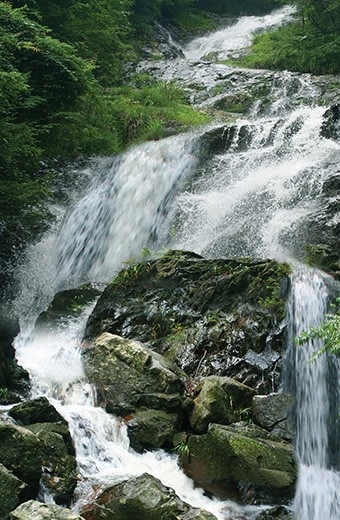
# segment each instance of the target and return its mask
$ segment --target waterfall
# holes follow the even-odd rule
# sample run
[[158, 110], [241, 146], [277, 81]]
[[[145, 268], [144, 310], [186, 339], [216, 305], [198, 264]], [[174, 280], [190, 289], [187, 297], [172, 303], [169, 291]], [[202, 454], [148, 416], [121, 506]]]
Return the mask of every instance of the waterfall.
[[[98, 159], [87, 171], [88, 186], [65, 211], [49, 234], [29, 251], [27, 264], [20, 269], [21, 288], [15, 305], [21, 316], [21, 332], [15, 341], [18, 362], [29, 370], [32, 383], [32, 396], [46, 395], [69, 423], [76, 448], [80, 480], [76, 493], [74, 510], [79, 511], [91, 492], [92, 487], [115, 483], [147, 471], [174, 489], [184, 501], [213, 512], [219, 520], [254, 517], [254, 510], [207, 498], [179, 469], [175, 456], [161, 450], [140, 455], [130, 449], [125, 425], [96, 406], [95, 390], [87, 383], [82, 367], [80, 344], [91, 305], [77, 318], [60, 320], [53, 329], [34, 328], [35, 319], [48, 305], [57, 291], [90, 282], [100, 285], [110, 280], [127, 260], [140, 257], [143, 248], [178, 248], [192, 250], [211, 258], [223, 256], [271, 257], [280, 260], [302, 259], [310, 234], [318, 231], [317, 215], [324, 181], [338, 169], [340, 146], [335, 141], [319, 137], [325, 109], [313, 101], [320, 93], [307, 75], [300, 76], [286, 72], [281, 74], [262, 73], [271, 81], [268, 107], [260, 100], [251, 107], [247, 116], [233, 122], [234, 134], [227, 149], [202, 160], [199, 148], [207, 129], [139, 145], [112, 159]], [[337, 381], [338, 362], [325, 356], [310, 364], [309, 359], [317, 343], [302, 347], [291, 346], [287, 356], [290, 385], [296, 394], [298, 414], [297, 455], [301, 466], [295, 505], [298, 520], [336, 520], [340, 519], [338, 460], [333, 426], [335, 403], [340, 393]], [[280, 24], [291, 16], [292, 8], [284, 8], [264, 17], [243, 17], [236, 24], [205, 38], [196, 39], [184, 48], [185, 58], [149, 65], [155, 70], [158, 66], [162, 79], [178, 79], [184, 86], [199, 85], [204, 93], [201, 105], [210, 105], [215, 86], [228, 79], [232, 89], [237, 71], [220, 64], [194, 62], [211, 53], [225, 56], [249, 44], [250, 35], [258, 30]], [[329, 295], [324, 280], [317, 272], [298, 269], [293, 279], [289, 317], [291, 338], [319, 323], [326, 310]], [[243, 87], [248, 80], [252, 87], [254, 77], [242, 74]], [[330, 395], [329, 380], [335, 383]]]
[[287, 6], [269, 15], [263, 16], [244, 16], [231, 26], [203, 37], [195, 39], [186, 46], [183, 50], [187, 59], [199, 60], [212, 53], [216, 53], [217, 59], [225, 59], [231, 54], [238, 50], [248, 47], [251, 42], [252, 35], [256, 32], [267, 30], [286, 22], [294, 11], [293, 7]]
[[256, 126], [250, 121], [242, 120], [237, 123], [237, 129], [228, 150], [213, 157], [206, 166], [198, 181], [189, 182], [181, 192], [175, 197], [171, 212], [171, 227], [177, 231], [167, 239], [174, 248], [190, 249], [207, 256], [231, 255], [236, 256], [267, 256], [282, 260], [299, 256], [308, 240], [304, 220], [318, 205], [317, 197], [330, 171], [329, 158], [334, 150], [339, 150], [339, 145], [329, 140], [321, 140], [319, 134], [322, 121], [323, 107], [299, 107], [288, 114], [285, 118], [269, 117], [258, 118]]
[[[296, 399], [297, 430], [296, 437], [296, 452], [299, 463], [299, 476], [295, 500], [295, 515], [298, 520], [318, 520], [322, 518], [329, 520], [336, 520], [340, 518], [340, 483], [338, 442], [331, 438], [331, 425], [338, 423], [339, 409], [339, 362], [330, 356], [323, 355], [311, 362], [312, 355], [323, 346], [320, 339], [312, 339], [300, 347], [295, 345], [294, 338], [316, 326], [322, 322], [328, 306], [328, 291], [324, 280], [318, 272], [299, 268], [292, 279], [292, 292], [289, 304], [288, 315], [290, 326], [290, 348], [287, 354], [288, 387], [294, 392]], [[332, 367], [335, 363], [336, 372], [332, 374]]]

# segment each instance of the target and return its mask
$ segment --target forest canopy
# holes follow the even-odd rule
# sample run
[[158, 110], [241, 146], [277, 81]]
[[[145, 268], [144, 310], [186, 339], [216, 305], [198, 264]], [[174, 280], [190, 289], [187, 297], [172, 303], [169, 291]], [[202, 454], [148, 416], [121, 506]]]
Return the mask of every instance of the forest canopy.
[[[167, 126], [180, 130], [205, 121], [207, 117], [190, 108], [181, 90], [175, 85], [158, 82], [145, 75], [126, 80], [124, 73], [126, 63], [136, 61], [144, 44], [152, 42], [155, 19], [188, 34], [211, 27], [216, 18], [209, 13], [230, 15], [259, 13], [282, 5], [282, 0], [86, 0], [0, 0], [0, 225], [3, 248], [1, 260], [2, 265], [11, 260], [28, 240], [34, 239], [45, 228], [48, 215], [46, 200], [53, 177], [48, 167], [41, 168], [52, 160], [64, 161], [81, 156], [119, 153], [132, 143], [162, 137]], [[293, 70], [309, 70], [322, 73], [339, 71], [340, 35], [340, 0], [286, 0], [297, 7], [297, 20], [295, 24], [258, 38], [255, 42], [254, 51], [248, 62], [251, 66], [286, 68]]]

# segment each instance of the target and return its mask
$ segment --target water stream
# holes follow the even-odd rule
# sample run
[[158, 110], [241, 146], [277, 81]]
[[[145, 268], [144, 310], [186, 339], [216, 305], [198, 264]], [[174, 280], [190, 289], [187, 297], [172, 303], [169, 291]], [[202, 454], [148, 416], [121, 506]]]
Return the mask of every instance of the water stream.
[[325, 277], [316, 271], [299, 268], [293, 277], [292, 291], [288, 311], [290, 327], [290, 348], [287, 353], [288, 389], [292, 390], [296, 397], [297, 420], [296, 453], [300, 463], [299, 476], [295, 500], [296, 518], [300, 520], [317, 520], [323, 518], [333, 520], [340, 518], [340, 461], [338, 431], [332, 439], [332, 427], [338, 426], [339, 408], [339, 361], [329, 356], [321, 356], [311, 363], [312, 355], [323, 346], [321, 340], [314, 339], [299, 347], [294, 344], [294, 338], [303, 332], [320, 324], [328, 308], [328, 291]]
[[[125, 425], [96, 406], [96, 394], [86, 381], [82, 370], [80, 343], [89, 308], [76, 320], [61, 321], [54, 330], [33, 330], [36, 317], [48, 305], [56, 291], [90, 281], [99, 284], [108, 281], [126, 260], [140, 255], [142, 249], [182, 248], [195, 251], [209, 257], [234, 256], [273, 257], [280, 260], [301, 259], [303, 248], [319, 225], [311, 215], [317, 215], [323, 183], [336, 170], [340, 153], [340, 145], [334, 141], [319, 137], [325, 108], [314, 103], [320, 93], [310, 77], [287, 73], [277, 74], [262, 72], [270, 82], [269, 104], [254, 103], [247, 117], [237, 121], [233, 138], [228, 149], [201, 161], [200, 144], [206, 129], [134, 147], [117, 159], [99, 161], [86, 172], [91, 180], [89, 188], [66, 212], [62, 220], [41, 243], [31, 249], [27, 265], [21, 269], [22, 290], [15, 304], [22, 314], [22, 331], [15, 343], [18, 361], [30, 372], [33, 386], [32, 396], [46, 395], [68, 421], [76, 447], [80, 478], [74, 509], [79, 512], [94, 484], [118, 482], [130, 476], [149, 472], [174, 489], [184, 501], [213, 512], [220, 520], [254, 517], [255, 510], [207, 498], [179, 469], [175, 457], [160, 450], [140, 455], [130, 449]], [[321, 358], [315, 365], [308, 362], [310, 351], [302, 348], [287, 356], [295, 375], [290, 378], [297, 395], [298, 423], [297, 452], [301, 467], [295, 506], [298, 520], [340, 519], [340, 485], [329, 442], [330, 403], [328, 396], [327, 378], [329, 362]], [[247, 45], [251, 34], [258, 30], [279, 24], [292, 14], [289, 8], [263, 17], [244, 17], [235, 25], [190, 43], [183, 51], [186, 57], [153, 65], [155, 74], [167, 79], [177, 78], [187, 88], [190, 82], [203, 85], [199, 104], [206, 105], [219, 98], [210, 89], [224, 81], [235, 82], [239, 73], [243, 87], [249, 82], [253, 85], [260, 72], [246, 74], [226, 66], [201, 61], [202, 57], [214, 53], [226, 55]], [[327, 304], [327, 290], [322, 278], [313, 272], [304, 270], [292, 280], [292, 302], [289, 316], [293, 336], [321, 320]], [[339, 368], [332, 362], [333, 373]]]

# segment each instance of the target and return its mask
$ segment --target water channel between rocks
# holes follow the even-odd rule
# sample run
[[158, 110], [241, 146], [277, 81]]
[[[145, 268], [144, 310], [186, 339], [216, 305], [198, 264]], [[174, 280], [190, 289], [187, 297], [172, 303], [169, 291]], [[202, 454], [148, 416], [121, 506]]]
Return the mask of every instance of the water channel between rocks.
[[[81, 194], [53, 231], [31, 250], [28, 265], [22, 268], [22, 290], [16, 304], [22, 315], [22, 332], [16, 340], [17, 357], [20, 364], [29, 370], [33, 385], [32, 396], [46, 395], [69, 422], [76, 448], [81, 482], [77, 489], [76, 511], [84, 503], [92, 485], [119, 481], [146, 472], [153, 474], [190, 504], [212, 511], [219, 519], [253, 518], [258, 509], [207, 498], [178, 468], [176, 457], [160, 450], [139, 455], [130, 449], [125, 425], [96, 406], [96, 396], [84, 378], [79, 345], [90, 308], [78, 319], [70, 320], [43, 337], [37, 332], [31, 333], [32, 323], [52, 299], [55, 292], [90, 281], [100, 284], [109, 281], [126, 260], [139, 255], [144, 246], [156, 251], [167, 248], [192, 250], [206, 257], [260, 257], [292, 262], [295, 266], [288, 315], [292, 339], [287, 355], [287, 387], [297, 394], [297, 456], [300, 462], [300, 474], [295, 502], [297, 520], [338, 520], [340, 516], [339, 462], [329, 428], [334, 412], [328, 396], [329, 363], [337, 373], [338, 363], [320, 358], [316, 364], [309, 363], [310, 349], [294, 350], [292, 338], [305, 329], [320, 322], [328, 304], [327, 280], [317, 272], [301, 267], [305, 246], [318, 237], [326, 224], [320, 210], [324, 183], [336, 173], [340, 157], [340, 144], [334, 140], [322, 137], [323, 117], [327, 107], [319, 105], [323, 84], [305, 75], [238, 70], [203, 58], [213, 55], [219, 59], [235, 53], [249, 44], [251, 34], [258, 30], [280, 24], [291, 15], [291, 10], [286, 8], [263, 17], [243, 17], [235, 25], [190, 43], [182, 49], [184, 56], [155, 63], [142, 63], [139, 68], [167, 80], [178, 80], [185, 88], [193, 102], [202, 107], [223, 107], [224, 98], [242, 92], [254, 97], [246, 116], [236, 118], [224, 149], [206, 151], [207, 136], [219, 134], [223, 143], [226, 130], [221, 120], [207, 128], [134, 147], [118, 158], [94, 160], [84, 173], [91, 179], [89, 190]], [[335, 381], [334, 393], [340, 393]]]

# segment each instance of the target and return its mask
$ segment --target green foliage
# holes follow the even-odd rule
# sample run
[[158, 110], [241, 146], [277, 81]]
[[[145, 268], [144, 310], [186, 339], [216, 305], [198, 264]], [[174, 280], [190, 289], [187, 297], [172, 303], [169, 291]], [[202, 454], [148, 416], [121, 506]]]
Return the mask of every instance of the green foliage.
[[314, 354], [311, 359], [312, 361], [321, 355], [328, 352], [336, 355], [340, 355], [340, 298], [337, 299], [337, 304], [332, 306], [333, 313], [327, 314], [324, 321], [321, 325], [312, 328], [308, 331], [304, 332], [297, 338], [296, 342], [300, 346], [312, 340], [322, 340], [324, 345], [318, 350]]
[[316, 15], [316, 5], [321, 6], [322, 2], [304, 1], [291, 2], [300, 6], [302, 20], [294, 22], [264, 34], [255, 36], [250, 54], [237, 61], [241, 65], [253, 68], [265, 68], [277, 70], [288, 70], [318, 74], [338, 74], [340, 70], [339, 56], [340, 52], [340, 1], [334, 2], [332, 10], [335, 20], [330, 15], [330, 2], [325, 3], [325, 13]]
[[290, 0], [298, 9], [299, 15], [303, 24], [310, 24], [313, 28], [315, 32], [323, 34], [337, 34], [340, 29], [340, 0]]
[[127, 59], [132, 47], [130, 43], [132, 32], [132, 27], [130, 21], [130, 11], [132, 0], [94, 0], [86, 2], [79, 0], [72, 0], [68, 2], [61, 0], [14, 0], [15, 7], [28, 6], [32, 15], [50, 28], [54, 37], [72, 44], [83, 58], [91, 60], [95, 68], [95, 75], [104, 82], [109, 83], [120, 78], [120, 67], [123, 60]]
[[8, 388], [4, 387], [3, 387], [1, 388], [0, 389], [0, 399], [2, 399], [7, 400], [9, 396], [9, 392]]
[[226, 13], [231, 14], [248, 13], [254, 14], [264, 12], [280, 5], [280, 0], [198, 0], [198, 6], [204, 10], [211, 11], [217, 13]]
[[183, 461], [183, 459], [189, 459], [190, 457], [190, 449], [187, 443], [187, 439], [185, 439], [180, 442], [174, 447], [174, 451], [177, 453], [180, 460], [181, 461]]

